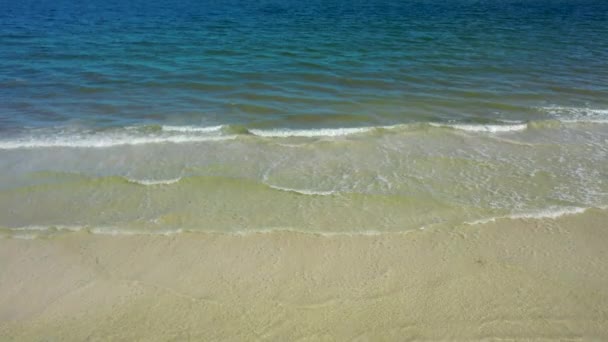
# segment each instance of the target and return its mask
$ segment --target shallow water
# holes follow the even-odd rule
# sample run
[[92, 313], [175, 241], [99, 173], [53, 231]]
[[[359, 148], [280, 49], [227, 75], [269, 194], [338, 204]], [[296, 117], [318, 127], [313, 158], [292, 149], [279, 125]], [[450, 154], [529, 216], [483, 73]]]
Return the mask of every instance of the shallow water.
[[91, 0], [76, 4], [61, 1], [41, 4], [30, 1], [0, 3], [0, 157], [0, 235], [18, 237], [85, 229], [97, 233], [172, 233], [186, 230], [240, 232], [280, 229], [314, 232], [384, 232], [479, 222], [497, 217], [552, 217], [608, 205], [608, 5], [601, 1], [458, 1], [447, 4], [437, 1], [355, 3], [349, 2], [180, 2], [119, 2]]

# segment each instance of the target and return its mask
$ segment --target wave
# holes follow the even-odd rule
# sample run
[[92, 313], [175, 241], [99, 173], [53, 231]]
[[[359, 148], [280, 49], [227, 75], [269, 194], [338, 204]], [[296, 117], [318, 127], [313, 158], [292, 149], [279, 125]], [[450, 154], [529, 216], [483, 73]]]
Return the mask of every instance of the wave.
[[42, 237], [52, 236], [58, 233], [72, 233], [85, 232], [98, 235], [123, 236], [148, 235], [153, 235], [170, 236], [187, 232], [181, 229], [169, 230], [136, 230], [122, 229], [115, 227], [108, 226], [106, 227], [90, 227], [85, 225], [81, 226], [57, 225], [42, 226], [38, 225], [34, 225], [30, 226], [14, 227], [0, 229], [0, 234], [3, 229], [11, 234], [2, 234], [0, 236], [18, 239], [34, 239]]
[[[193, 184], [202, 181], [212, 182], [215, 183], [221, 181], [229, 181], [240, 182], [241, 186], [247, 184], [260, 186], [269, 189], [301, 195], [314, 196], [328, 196], [340, 193], [335, 190], [331, 190], [325, 191], [321, 190], [299, 189], [279, 186], [268, 184], [263, 181], [216, 176], [192, 175], [188, 176], [162, 179], [140, 179], [122, 176], [112, 176], [92, 177], [84, 176], [79, 174], [61, 173], [66, 180], [70, 177], [74, 180], [82, 181], [84, 179], [89, 182], [95, 184], [99, 182], [118, 184], [125, 183], [141, 186], [167, 186], [177, 184], [183, 181]], [[53, 172], [48, 172], [49, 175], [53, 175], [58, 174]], [[66, 230], [70, 228], [61, 226], [61, 229]]]
[[7, 140], [0, 140], [0, 150], [17, 149], [51, 148], [55, 147], [72, 148], [108, 148], [117, 146], [171, 143], [175, 144], [209, 142], [231, 140], [241, 137], [251, 137], [279, 139], [296, 137], [307, 138], [324, 138], [341, 137], [353, 135], [376, 134], [387, 132], [418, 131], [424, 131], [431, 127], [441, 129], [457, 130], [474, 133], [489, 134], [516, 132], [524, 131], [530, 129], [552, 128], [564, 124], [592, 123], [603, 124], [608, 123], [608, 110], [594, 110], [581, 108], [547, 107], [551, 110], [572, 113], [595, 113], [591, 115], [553, 115], [554, 119], [526, 122], [478, 124], [472, 123], [444, 123], [436, 122], [401, 124], [381, 126], [305, 129], [278, 128], [272, 129], [258, 129], [235, 125], [199, 126], [132, 126], [107, 132], [82, 132], [50, 134], [46, 133]]
[[0, 141], [0, 149], [19, 149], [24, 148], [28, 149], [39, 148], [50, 148], [54, 147], [67, 148], [105, 148], [129, 145], [138, 145], [168, 143], [178, 144], [183, 143], [189, 143], [230, 140], [236, 138], [236, 136], [200, 136], [184, 135], [139, 137], [135, 136], [122, 136], [118, 137], [108, 136], [98, 136], [82, 137], [80, 134], [72, 137], [68, 136], [53, 138], [41, 138], [21, 139]]
[[547, 113], [559, 121], [567, 123], [587, 123], [608, 124], [608, 109], [603, 109], [583, 107], [573, 107], [551, 106], [546, 107], [539, 107], [540, 110]]
[[[336, 194], [339, 192], [333, 190], [329, 191], [325, 191], [302, 189], [297, 189], [272, 185], [264, 183], [261, 183], [272, 189], [280, 191], [293, 193], [301, 195], [318, 196], [327, 196]], [[140, 179], [127, 178], [123, 177], [127, 182], [140, 185], [148, 186], [167, 185], [171, 185], [179, 182], [184, 178], [180, 177], [167, 179], [160, 179], [156, 180], [144, 179], [140, 180]], [[193, 176], [192, 178], [202, 178], [199, 176]]]
[[9, 228], [9, 230], [14, 231], [67, 231], [76, 232], [82, 230], [83, 228], [82, 226], [68, 225], [52, 225], [48, 226], [32, 225], [33, 226], [28, 226]]
[[313, 195], [326, 196], [333, 195], [337, 193], [337, 191], [321, 191], [313, 190], [301, 189], [297, 189], [282, 187], [266, 184], [269, 187], [273, 189], [281, 191], [294, 193], [302, 195]]
[[105, 228], [90, 228], [86, 229], [89, 233], [94, 234], [100, 235], [121, 236], [151, 235], [170, 236], [184, 233], [185, 232], [192, 232], [181, 229], [169, 230], [155, 230], [143, 231], [125, 230], [117, 228]]
[[[283, 233], [309, 235], [325, 237], [348, 236], [370, 236], [407, 234], [425, 231], [428, 226], [421, 226], [417, 228], [397, 231], [391, 230], [375, 230], [335, 231], [304, 230], [287, 227], [270, 227], [262, 229], [220, 230], [222, 231], [210, 230], [184, 229], [179, 228], [173, 229], [158, 229], [132, 228], [116, 226], [100, 226], [94, 227], [87, 225], [30, 225], [32, 226], [8, 227], [0, 227], [0, 238], [27, 239], [45, 238], [63, 234], [80, 233], [111, 236], [163, 236], [168, 237], [181, 234], [199, 234], [214, 235], [247, 236], [263, 234], [279, 234]], [[522, 219], [526, 220], [557, 219], [565, 216], [582, 214], [593, 208], [573, 207], [553, 207], [542, 210], [533, 211], [483, 219], [464, 223], [468, 225], [482, 225], [505, 219], [509, 220]], [[601, 210], [608, 210], [608, 206], [594, 208]]]
[[[278, 227], [263, 229], [215, 231], [184, 229], [154, 230], [156, 229], [144, 230], [122, 229], [118, 227], [62, 226], [28, 226], [0, 229], [0, 238], [29, 239], [33, 239], [53, 236], [54, 233], [62, 232], [73, 233], [86, 233], [95, 235], [118, 236], [163, 236], [168, 237], [176, 235], [185, 234], [221, 235], [238, 236], [248, 236], [266, 234], [297, 234], [318, 236], [325, 237], [348, 236], [377, 236], [389, 234], [399, 235], [410, 233], [417, 230], [393, 231], [370, 230], [352, 231], [317, 231], [313, 230], [309, 231], [284, 227]], [[2, 230], [10, 232], [9, 234], [1, 234]], [[72, 227], [68, 229], [59, 229], [59, 227]]]
[[519, 219], [556, 219], [563, 216], [581, 214], [592, 208], [574, 207], [552, 207], [546, 209], [535, 211], [526, 212], [518, 213], [502, 216], [483, 219], [478, 220], [470, 222], [466, 222], [466, 224], [473, 225], [480, 224], [484, 224], [497, 221], [497, 220], [508, 219], [514, 220]]
[[369, 126], [367, 127], [345, 128], [333, 128], [311, 129], [272, 129], [268, 130], [254, 129], [250, 129], [249, 132], [257, 136], [264, 137], [282, 138], [283, 137], [334, 137], [365, 133], [375, 130], [375, 129], [388, 128], [393, 126]]
[[[30, 240], [59, 233], [73, 233], [81, 231], [86, 228], [82, 226], [70, 225], [51, 225], [47, 226], [34, 225], [30, 226], [26, 226], [9, 228], [0, 228], [0, 238], [10, 238], [19, 239]], [[6, 231], [11, 232], [6, 235]]]
[[[325, 191], [302, 189], [297, 189], [272, 185], [264, 183], [260, 183], [272, 189], [280, 191], [293, 193], [301, 195], [318, 196], [327, 196], [336, 194], [339, 192], [333, 190], [329, 191]], [[181, 177], [166, 179], [160, 179], [156, 180], [146, 179], [136, 179], [132, 178], [120, 177], [125, 179], [127, 182], [140, 185], [147, 186], [170, 185], [175, 184], [185, 179]], [[189, 179], [197, 178], [201, 178], [201, 176], [193, 176]]]
[[165, 125], [161, 126], [162, 131], [172, 132], [195, 133], [205, 133], [220, 132], [227, 126], [223, 125], [211, 126], [204, 127], [206, 126], [170, 126]]
[[141, 180], [137, 179], [127, 178], [125, 179], [130, 183], [132, 183], [146, 186], [163, 185], [169, 185], [177, 183], [182, 180], [181, 176], [176, 178], [169, 179], [151, 180], [145, 179]]
[[528, 128], [528, 123], [504, 124], [450, 124], [434, 123], [430, 123], [431, 126], [438, 127], [445, 127], [460, 130], [472, 132], [479, 132], [494, 133], [505, 132], [522, 131]]

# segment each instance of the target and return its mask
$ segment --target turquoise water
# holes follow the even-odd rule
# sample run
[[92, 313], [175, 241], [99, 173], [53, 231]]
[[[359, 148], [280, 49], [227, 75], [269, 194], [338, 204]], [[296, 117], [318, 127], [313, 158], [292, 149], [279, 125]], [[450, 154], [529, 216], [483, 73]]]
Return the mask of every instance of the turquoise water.
[[237, 124], [261, 127], [334, 127], [391, 124], [416, 121], [480, 121], [541, 119], [550, 115], [537, 108], [552, 106], [608, 109], [608, 4], [604, 1], [385, 1], [364, 2], [336, 1], [221, 1], [101, 1], [97, 0], [40, 2], [28, 0], [0, 3], [0, 101], [2, 105], [0, 127], [5, 134], [28, 127], [82, 126], [101, 127], [159, 123], [198, 125]]
[[376, 1], [372, 3], [339, 1], [278, 2], [212, 1], [69, 1], [39, 2], [27, 0], [0, 2], [0, 225], [9, 236], [19, 231], [45, 231], [52, 227], [108, 231], [173, 232], [184, 230], [237, 231], [283, 229], [310, 231], [398, 231], [437, 225], [454, 225], [499, 217], [560, 215], [608, 205], [608, 3], [604, 1]]

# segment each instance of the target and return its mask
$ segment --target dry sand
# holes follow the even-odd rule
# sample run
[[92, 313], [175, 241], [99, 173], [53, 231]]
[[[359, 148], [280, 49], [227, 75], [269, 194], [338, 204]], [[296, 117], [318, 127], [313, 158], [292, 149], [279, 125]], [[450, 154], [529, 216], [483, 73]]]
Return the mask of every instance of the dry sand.
[[397, 234], [324, 236], [289, 232], [262, 233], [249, 235], [181, 234], [170, 236], [106, 236], [79, 232], [46, 239], [0, 239], [0, 340], [67, 340], [299, 340], [397, 340], [608, 340], [608, 212], [590, 209], [587, 213], [552, 219], [502, 220], [492, 223]]

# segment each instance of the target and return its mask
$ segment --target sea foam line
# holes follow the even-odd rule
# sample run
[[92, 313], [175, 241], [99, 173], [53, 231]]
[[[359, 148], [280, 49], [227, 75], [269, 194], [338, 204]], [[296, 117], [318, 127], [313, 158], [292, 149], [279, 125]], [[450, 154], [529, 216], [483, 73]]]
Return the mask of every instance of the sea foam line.
[[182, 180], [181, 176], [176, 178], [169, 179], [151, 180], [145, 179], [141, 180], [137, 179], [127, 178], [127, 181], [131, 183], [147, 186], [162, 185], [169, 185], [177, 183]]
[[[238, 133], [232, 134], [225, 131], [226, 125], [217, 126], [162, 126], [162, 133], [158, 135], [133, 136], [126, 134], [107, 134], [99, 133], [90, 135], [76, 134], [72, 136], [56, 136], [19, 138], [12, 140], [0, 140], [0, 150], [62, 147], [67, 148], [105, 148], [119, 146], [170, 143], [176, 144], [233, 140], [243, 135]], [[402, 128], [422, 127], [418, 124], [400, 124], [389, 126], [374, 126], [343, 128], [297, 129], [250, 129], [245, 131], [254, 136], [266, 138], [279, 138], [300, 137], [309, 138], [336, 137], [368, 133], [378, 129], [392, 130]], [[608, 123], [608, 110], [564, 107], [544, 107], [543, 110], [553, 113], [564, 113], [569, 115], [555, 115], [555, 119], [563, 123]], [[427, 124], [435, 127], [482, 133], [502, 133], [523, 131], [540, 121], [494, 124], [475, 124], [445, 123], [433, 122]]]
[[300, 189], [296, 189], [284, 187], [276, 186], [268, 184], [265, 184], [269, 187], [273, 189], [285, 192], [298, 193], [296, 194], [307, 195], [312, 195], [327, 196], [336, 194], [338, 192], [336, 191], [330, 190], [332, 191], [320, 191], [314, 190]]
[[434, 123], [430, 123], [431, 126], [438, 127], [443, 127], [472, 132], [477, 132], [496, 133], [507, 132], [522, 131], [528, 128], [528, 123], [506, 124], [452, 124]]
[[[136, 235], [158, 235], [169, 236], [177, 234], [184, 233], [185, 231], [181, 229], [169, 230], [157, 230], [139, 231], [122, 229], [110, 226], [92, 227], [85, 225], [80, 226], [72, 225], [51, 225], [47, 226], [36, 225], [5, 228], [3, 228], [11, 232], [19, 233], [19, 235], [11, 236], [17, 238], [22, 238], [24, 237], [31, 238], [40, 236], [34, 233], [46, 233], [55, 231], [74, 232], [80, 232], [82, 231], [100, 235], [113, 235], [111, 236], [125, 235], [129, 236]], [[30, 233], [25, 235], [20, 233]]]
[[76, 232], [81, 230], [85, 227], [81, 226], [67, 225], [51, 225], [47, 226], [35, 225], [30, 225], [32, 226], [27, 226], [8, 228], [9, 230], [14, 231], [49, 231], [53, 230], [62, 231], [67, 231]]
[[599, 109], [583, 107], [572, 107], [551, 106], [547, 107], [540, 107], [539, 109], [552, 115], [561, 122], [568, 123], [587, 123], [608, 124], [608, 109]]
[[333, 137], [364, 133], [368, 132], [380, 127], [369, 126], [369, 127], [348, 128], [304, 129], [272, 129], [268, 130], [254, 129], [250, 129], [249, 132], [257, 136], [264, 137], [274, 137], [278, 138], [283, 137]]
[[115, 236], [163, 236], [168, 237], [181, 234], [190, 234], [213, 235], [244, 236], [290, 233], [325, 237], [348, 236], [378, 236], [390, 234], [395, 235], [407, 234], [417, 231], [422, 231], [424, 228], [399, 231], [365, 230], [351, 231], [327, 231], [307, 230], [285, 227], [278, 227], [262, 229], [251, 229], [220, 231], [210, 231], [186, 229], [162, 230], [131, 230], [108, 226], [101, 227], [79, 226], [64, 226], [71, 229], [59, 230], [57, 226], [24, 226], [22, 227], [7, 228], [7, 230], [19, 234], [13, 235], [0, 234], [0, 238], [32, 239], [53, 236], [48, 234], [44, 235], [42, 234], [57, 231], [64, 231], [73, 233], [84, 232], [96, 235]]
[[153, 231], [155, 230], [145, 231], [123, 230], [116, 228], [88, 228], [88, 232], [99, 235], [122, 236], [127, 236], [150, 235], [171, 236], [184, 233], [185, 232], [191, 232], [181, 229], [169, 230]]
[[225, 125], [209, 126], [179, 126], [163, 125], [161, 127], [163, 131], [173, 132], [194, 133], [207, 133], [218, 132], [224, 129]]
[[526, 212], [507, 215], [482, 219], [470, 222], [466, 222], [466, 224], [471, 225], [484, 224], [494, 222], [498, 220], [505, 219], [509, 219], [513, 220], [518, 219], [556, 219], [563, 216], [581, 214], [592, 208], [574, 207], [553, 207], [543, 210]]
[[68, 137], [56, 139], [37, 139], [6, 141], [0, 141], [0, 149], [38, 148], [60, 147], [71, 148], [103, 148], [119, 146], [168, 143], [188, 143], [212, 141], [218, 141], [235, 139], [237, 136], [201, 136], [184, 135], [180, 136], [154, 137], [94, 137], [82, 139], [78, 137], [70, 138]]

